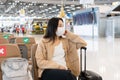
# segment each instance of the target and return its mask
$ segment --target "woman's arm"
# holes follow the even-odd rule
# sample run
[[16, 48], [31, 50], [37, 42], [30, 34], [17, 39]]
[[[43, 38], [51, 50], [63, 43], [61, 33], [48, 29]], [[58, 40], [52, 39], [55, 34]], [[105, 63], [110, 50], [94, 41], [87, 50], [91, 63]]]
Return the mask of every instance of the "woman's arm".
[[77, 35], [72, 33], [72, 32], [66, 30], [65, 33], [66, 38], [75, 43], [76, 43], [76, 48], [78, 49], [83, 46], [87, 46], [87, 44], [81, 37]]

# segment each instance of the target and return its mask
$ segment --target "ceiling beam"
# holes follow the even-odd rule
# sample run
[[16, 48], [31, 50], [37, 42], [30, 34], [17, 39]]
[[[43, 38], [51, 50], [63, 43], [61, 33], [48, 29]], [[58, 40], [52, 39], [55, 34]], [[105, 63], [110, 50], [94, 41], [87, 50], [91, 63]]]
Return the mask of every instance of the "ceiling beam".
[[105, 1], [101, 1], [97, 0], [99, 1], [96, 0], [95, 3], [96, 4], [111, 4], [113, 2], [120, 1], [120, 0], [111, 0], [107, 1], [103, 0]]
[[7, 0], [0, 0], [1, 3], [5, 3]]
[[[62, 4], [62, 2], [61, 0], [56, 1], [54, 0], [33, 0], [35, 1], [31, 0], [13, 0], [16, 1], [20, 1], [27, 2], [40, 3], [53, 4]], [[64, 1], [63, 3], [66, 4], [72, 4], [79, 5], [79, 2], [77, 1]]]
[[[31, 0], [14, 0], [12, 1], [17, 1], [30, 2], [41, 3], [54, 4], [60, 4], [63, 2], [60, 0], [33, 0], [35, 1]], [[106, 0], [103, 1], [95, 0], [95, 4], [111, 4], [113, 2], [118, 1], [120, 0], [114, 0], [104, 1]], [[65, 0], [63, 3], [66, 4], [72, 4], [75, 5], [73, 4], [78, 5], [80, 4], [79, 1], [67, 1]]]

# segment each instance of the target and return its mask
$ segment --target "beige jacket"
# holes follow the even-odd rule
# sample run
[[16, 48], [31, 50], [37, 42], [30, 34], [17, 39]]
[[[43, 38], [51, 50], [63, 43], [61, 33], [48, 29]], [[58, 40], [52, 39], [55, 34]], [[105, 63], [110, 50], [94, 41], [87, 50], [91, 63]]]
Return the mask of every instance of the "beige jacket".
[[[77, 50], [78, 49], [83, 46], [86, 46], [87, 45], [86, 42], [77, 35], [74, 34], [68, 31], [67, 30], [66, 36], [65, 34], [66, 38], [62, 38], [63, 49], [64, 49], [65, 54], [65, 58], [67, 66], [75, 76], [78, 76], [80, 72], [79, 59], [78, 55]], [[40, 78], [41, 76], [41, 75], [44, 69], [59, 69], [59, 67], [60, 65], [53, 61], [52, 60], [53, 55], [54, 51], [54, 47], [56, 47], [52, 45], [52, 42], [48, 42], [48, 40], [46, 39], [41, 39], [40, 44], [38, 46], [37, 51], [35, 56], [36, 58], [37, 64], [39, 69], [38, 72]]]

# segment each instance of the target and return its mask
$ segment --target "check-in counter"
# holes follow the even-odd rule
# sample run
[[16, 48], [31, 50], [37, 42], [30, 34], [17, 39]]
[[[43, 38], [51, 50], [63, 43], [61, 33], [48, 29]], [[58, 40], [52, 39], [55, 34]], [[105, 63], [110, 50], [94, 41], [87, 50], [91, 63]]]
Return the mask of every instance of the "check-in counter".
[[120, 38], [120, 16], [116, 16], [116, 17], [102, 18], [101, 17], [98, 29], [98, 33], [99, 37], [110, 37], [108, 36], [116, 38]]

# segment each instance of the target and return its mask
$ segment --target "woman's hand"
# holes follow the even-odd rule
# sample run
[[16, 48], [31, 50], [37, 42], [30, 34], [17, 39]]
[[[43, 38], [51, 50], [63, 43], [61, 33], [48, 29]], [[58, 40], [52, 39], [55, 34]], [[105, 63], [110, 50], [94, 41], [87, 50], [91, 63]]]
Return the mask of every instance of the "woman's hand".
[[66, 35], [67, 31], [66, 29], [63, 35]]
[[60, 64], [59, 69], [66, 70], [67, 70], [67, 68], [63, 66], [61, 66]]

